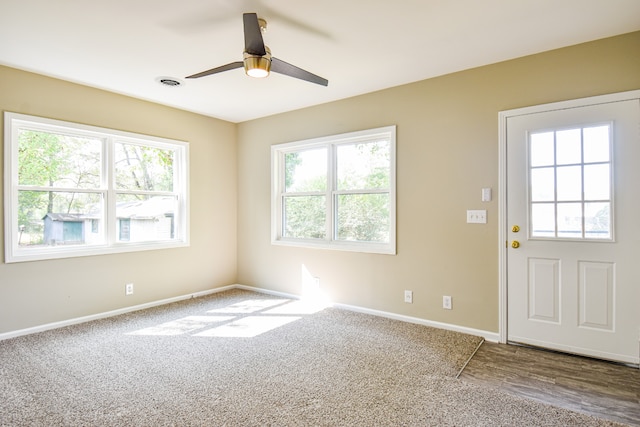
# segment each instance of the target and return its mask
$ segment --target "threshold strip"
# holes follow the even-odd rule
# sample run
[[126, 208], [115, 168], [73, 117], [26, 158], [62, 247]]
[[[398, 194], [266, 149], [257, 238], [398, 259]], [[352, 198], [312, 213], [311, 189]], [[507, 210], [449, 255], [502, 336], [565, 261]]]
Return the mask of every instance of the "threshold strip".
[[459, 371], [455, 378], [458, 379], [461, 374], [466, 367], [485, 341], [485, 340], [483, 337], [481, 341], [471, 355], [469, 357], [462, 367]]

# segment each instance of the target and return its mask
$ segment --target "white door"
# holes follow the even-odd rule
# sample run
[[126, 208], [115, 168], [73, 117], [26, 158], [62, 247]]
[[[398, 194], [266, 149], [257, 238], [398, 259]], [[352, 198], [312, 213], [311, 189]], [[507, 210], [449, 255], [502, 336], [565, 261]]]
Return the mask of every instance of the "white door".
[[640, 91], [511, 111], [503, 113], [506, 138], [506, 225], [507, 340], [578, 354], [635, 364], [640, 363], [640, 99]]

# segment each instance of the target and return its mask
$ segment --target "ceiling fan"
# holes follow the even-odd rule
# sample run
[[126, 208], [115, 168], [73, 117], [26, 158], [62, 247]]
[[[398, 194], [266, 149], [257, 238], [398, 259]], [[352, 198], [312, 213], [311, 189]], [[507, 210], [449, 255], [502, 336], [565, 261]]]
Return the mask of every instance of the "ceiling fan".
[[185, 77], [188, 78], [198, 78], [234, 69], [244, 67], [246, 74], [250, 76], [259, 78], [268, 76], [271, 71], [310, 82], [325, 86], [328, 86], [328, 80], [295, 66], [271, 56], [270, 49], [264, 43], [261, 32], [266, 29], [266, 21], [258, 18], [256, 13], [243, 13], [245, 48], [243, 55], [244, 57], [243, 61], [237, 61], [208, 70]]

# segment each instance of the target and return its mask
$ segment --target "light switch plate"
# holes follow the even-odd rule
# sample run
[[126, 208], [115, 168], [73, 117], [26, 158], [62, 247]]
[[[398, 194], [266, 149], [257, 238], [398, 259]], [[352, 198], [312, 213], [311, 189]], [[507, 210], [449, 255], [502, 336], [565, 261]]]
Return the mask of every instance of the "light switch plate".
[[467, 223], [479, 223], [486, 224], [487, 222], [487, 211], [485, 210], [467, 210]]
[[492, 189], [490, 188], [482, 188], [482, 202], [490, 202], [492, 199]]

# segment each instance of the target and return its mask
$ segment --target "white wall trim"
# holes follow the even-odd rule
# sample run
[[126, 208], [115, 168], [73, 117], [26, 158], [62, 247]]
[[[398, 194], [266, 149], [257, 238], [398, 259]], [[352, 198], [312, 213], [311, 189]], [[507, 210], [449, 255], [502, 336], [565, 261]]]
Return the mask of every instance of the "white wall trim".
[[[499, 334], [494, 332], [486, 331], [457, 325], [440, 322], [409, 316], [351, 305], [338, 303], [331, 303], [330, 306], [351, 311], [412, 323], [442, 329], [483, 337], [487, 341], [496, 343], [499, 342]], [[300, 296], [286, 293], [279, 292], [261, 288], [247, 286], [236, 283], [235, 288], [247, 290], [292, 299], [300, 299]]]
[[498, 189], [499, 199], [498, 217], [499, 229], [499, 253], [498, 276], [499, 283], [498, 320], [498, 330], [499, 342], [503, 343], [507, 343], [507, 264], [506, 260], [507, 254], [507, 239], [508, 235], [507, 230], [507, 198], [506, 193], [507, 179], [506, 174], [507, 170], [506, 163], [507, 156], [506, 145], [506, 127], [508, 112], [501, 111], [498, 116], [499, 124], [499, 185]]
[[[0, 334], [0, 341], [17, 337], [97, 320], [146, 309], [175, 302], [209, 295], [233, 289], [240, 289], [291, 299], [300, 299], [300, 295], [297, 295], [239, 284], [235, 284], [226, 286], [142, 304], [105, 312], [41, 325]], [[499, 337], [497, 333], [419, 318], [352, 305], [333, 303], [329, 305], [337, 308], [421, 325], [458, 332], [481, 337], [490, 342], [499, 342]]]
[[496, 343], [499, 342], [499, 334], [497, 333], [446, 323], [434, 321], [388, 312], [343, 304], [333, 304], [334, 307], [352, 311], [401, 321], [430, 327], [458, 332], [470, 335], [483, 337], [487, 341]]
[[32, 334], [83, 323], [106, 318], [163, 305], [188, 299], [200, 297], [233, 289], [233, 285], [223, 287], [160, 300], [142, 304], [86, 316], [79, 317], [57, 322], [49, 323], [28, 328], [8, 332], [0, 334], [0, 341], [21, 336]]

